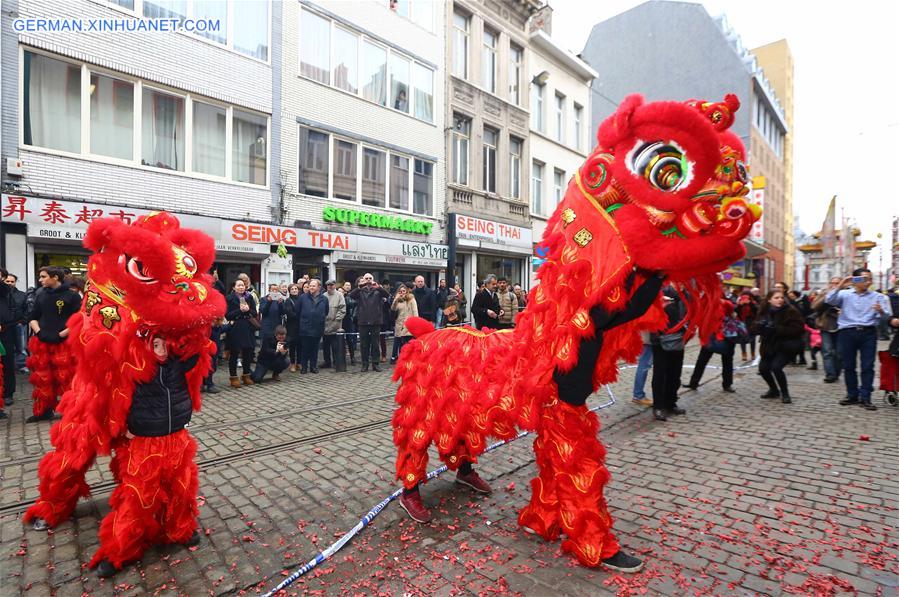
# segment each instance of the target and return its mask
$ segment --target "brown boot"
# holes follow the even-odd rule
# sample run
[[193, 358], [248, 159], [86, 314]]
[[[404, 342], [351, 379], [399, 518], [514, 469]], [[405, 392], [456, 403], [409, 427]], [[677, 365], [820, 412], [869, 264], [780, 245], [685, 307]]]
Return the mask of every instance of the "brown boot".
[[254, 383], [249, 374], [243, 374], [242, 379], [243, 386], [244, 385], [253, 385]]
[[289, 371], [292, 372], [296, 372], [297, 370], [297, 365], [295, 364], [291, 364], [289, 368]]
[[239, 377], [237, 376], [231, 376], [230, 379], [230, 386], [233, 388], [238, 388], [242, 385]]
[[271, 380], [275, 382], [281, 381], [280, 380], [280, 376], [278, 373], [274, 373], [272, 376]]

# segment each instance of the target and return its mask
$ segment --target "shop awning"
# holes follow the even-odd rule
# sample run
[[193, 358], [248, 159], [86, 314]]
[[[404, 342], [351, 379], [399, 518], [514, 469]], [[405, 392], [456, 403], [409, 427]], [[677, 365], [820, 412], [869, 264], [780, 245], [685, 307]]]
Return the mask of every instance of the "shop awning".
[[746, 250], [746, 259], [752, 259], [758, 257], [767, 253], [767, 249], [761, 244], [747, 239], [743, 239], [743, 244]]

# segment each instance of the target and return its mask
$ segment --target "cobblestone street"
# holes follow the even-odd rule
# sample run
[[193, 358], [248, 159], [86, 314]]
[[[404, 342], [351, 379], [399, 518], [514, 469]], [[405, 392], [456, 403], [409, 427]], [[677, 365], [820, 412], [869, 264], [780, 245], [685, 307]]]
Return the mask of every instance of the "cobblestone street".
[[[436, 516], [431, 525], [417, 525], [394, 502], [341, 551], [290, 587], [290, 594], [472, 594], [502, 592], [542, 595], [716, 594], [899, 595], [899, 478], [899, 408], [887, 406], [876, 393], [877, 412], [837, 404], [844, 394], [842, 384], [823, 385], [821, 372], [789, 367], [793, 405], [758, 399], [766, 387], [751, 367], [736, 372], [736, 394], [723, 394], [716, 370], [709, 370], [698, 391], [683, 390], [680, 403], [688, 414], [663, 423], [652, 420], [650, 411], [630, 403], [633, 369], [626, 369], [613, 389], [618, 403], [600, 412], [612, 481], [606, 492], [621, 543], [647, 560], [645, 571], [629, 576], [583, 568], [558, 547], [521, 532], [516, 523], [517, 510], [527, 502], [535, 467], [529, 436], [483, 456], [477, 468], [495, 490], [484, 498], [454, 484], [451, 472], [428, 484], [421, 493]], [[102, 582], [86, 566], [97, 546], [97, 530], [113, 485], [105, 458], [88, 475], [95, 495], [80, 503], [73, 518], [48, 534], [23, 527], [20, 516], [37, 495], [37, 464], [49, 444], [49, 423], [23, 424], [30, 410], [29, 389], [22, 375], [0, 448], [2, 568], [0, 594], [55, 595], [220, 595], [264, 592], [338, 538], [395, 488], [390, 420], [393, 408], [391, 373], [358, 373], [358, 366], [346, 375], [324, 370], [318, 375], [284, 374], [281, 381], [205, 396], [204, 408], [190, 426], [199, 443], [202, 542], [198, 548], [157, 547], [113, 578]], [[590, 400], [594, 407], [609, 400], [602, 391]], [[694, 363], [696, 349], [690, 349], [685, 362]]]

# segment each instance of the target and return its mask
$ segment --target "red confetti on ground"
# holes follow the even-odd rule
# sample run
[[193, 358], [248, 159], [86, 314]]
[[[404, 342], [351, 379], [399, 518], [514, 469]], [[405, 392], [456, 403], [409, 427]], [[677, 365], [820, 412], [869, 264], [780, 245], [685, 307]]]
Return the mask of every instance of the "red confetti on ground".
[[867, 435], [860, 435], [859, 438], [860, 441], [869, 441], [870, 439], [871, 438]]

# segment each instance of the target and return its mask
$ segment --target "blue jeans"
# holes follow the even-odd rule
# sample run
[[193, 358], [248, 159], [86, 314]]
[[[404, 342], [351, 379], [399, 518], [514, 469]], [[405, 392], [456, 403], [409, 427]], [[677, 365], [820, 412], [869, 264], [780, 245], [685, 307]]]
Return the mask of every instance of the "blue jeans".
[[27, 329], [25, 324], [18, 323], [20, 324], [16, 324], [15, 349], [15, 366], [17, 370], [25, 367], [25, 362], [28, 355], [27, 350]]
[[[847, 396], [851, 398], [855, 398], [864, 403], [870, 403], [873, 390], [874, 370], [874, 364], [877, 348], [877, 331], [875, 327], [861, 329], [857, 328], [849, 328], [841, 329], [838, 333], [838, 349], [842, 360]], [[860, 387], [856, 368], [857, 352], [860, 356], [861, 382]]]
[[842, 367], [840, 357], [838, 350], [838, 332], [821, 331], [822, 346], [821, 349], [824, 368], [826, 377], [833, 379], [837, 379], [840, 375]]
[[648, 373], [653, 364], [653, 354], [651, 345], [643, 345], [643, 350], [639, 358], [634, 382], [633, 397], [636, 399], [644, 399], [646, 396], [644, 389]]

